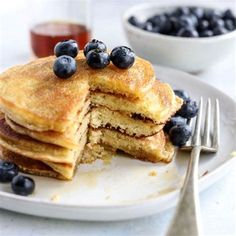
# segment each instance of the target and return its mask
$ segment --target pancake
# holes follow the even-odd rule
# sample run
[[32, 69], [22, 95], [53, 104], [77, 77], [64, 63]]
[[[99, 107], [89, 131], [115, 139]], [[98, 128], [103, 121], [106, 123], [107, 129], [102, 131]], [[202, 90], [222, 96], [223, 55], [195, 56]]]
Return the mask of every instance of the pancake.
[[[17, 133], [8, 126], [4, 118], [0, 119], [0, 145], [11, 151], [33, 159], [58, 163], [69, 164], [73, 164], [75, 157], [76, 153], [76, 149], [69, 149], [65, 148], [55, 145], [41, 142], [31, 138], [31, 137]], [[80, 133], [87, 133], [87, 126], [84, 126], [85, 130]], [[89, 121], [89, 113], [87, 116], [87, 125]], [[79, 149], [80, 143], [78, 139], [78, 147]]]
[[53, 72], [54, 56], [35, 60], [25, 65], [12, 67], [0, 75], [0, 111], [4, 114], [0, 115], [0, 144], [3, 148], [3, 159], [11, 160], [20, 166], [21, 170], [33, 174], [69, 180], [73, 177], [77, 164], [90, 163], [98, 159], [105, 159], [114, 155], [117, 150], [121, 150], [141, 160], [153, 162], [163, 161], [167, 163], [171, 161], [174, 153], [174, 148], [163, 131], [164, 124], [181, 108], [183, 102], [180, 98], [176, 97], [171, 87], [166, 83], [156, 80], [152, 65], [147, 61], [137, 57], [133, 66], [126, 70], [115, 67], [112, 63], [102, 70], [89, 68], [81, 50], [76, 59], [78, 68], [75, 74], [68, 79], [57, 78]]
[[88, 123], [88, 116], [85, 120], [84, 116], [88, 113], [89, 109], [90, 101], [88, 100], [84, 105], [82, 111], [77, 114], [77, 118], [73, 125], [67, 128], [67, 129], [64, 133], [53, 131], [36, 131], [28, 129], [16, 123], [6, 116], [5, 117], [6, 123], [17, 133], [29, 136], [37, 140], [44, 142], [53, 144], [70, 149], [74, 149], [78, 147], [78, 142], [79, 138], [84, 131]]
[[149, 161], [155, 163], [160, 161], [168, 163], [171, 161], [174, 153], [174, 146], [170, 143], [168, 139], [165, 135], [163, 131], [161, 131], [153, 136], [147, 137], [137, 138], [126, 135], [114, 130], [104, 128], [96, 129], [96, 130], [92, 129], [89, 131], [90, 135], [89, 139], [91, 143], [101, 143], [110, 146], [115, 149], [119, 149], [131, 155], [135, 158], [146, 161]]
[[98, 106], [103, 106], [108, 108], [111, 110], [126, 113], [131, 116], [134, 115], [138, 115], [145, 119], [149, 119], [157, 124], [165, 124], [170, 117], [175, 114], [177, 110], [179, 110], [182, 105], [183, 100], [176, 96], [173, 91], [169, 84], [161, 82], [156, 80], [154, 84], [152, 89], [146, 95], [142, 100], [130, 100], [123, 96], [117, 96], [114, 94], [100, 92], [96, 92], [91, 93], [91, 99], [92, 105]]
[[66, 180], [66, 178], [62, 175], [56, 172], [50, 167], [44, 163], [40, 161], [28, 158], [19, 154], [13, 152], [9, 150], [2, 147], [2, 153], [0, 157], [1, 160], [12, 162], [16, 164], [22, 172], [30, 174], [35, 175], [53, 178], [64, 180]]
[[127, 70], [121, 69], [115, 66], [111, 63], [105, 68], [101, 70], [97, 70], [91, 69], [89, 71], [90, 77], [89, 75], [89, 80], [90, 90], [98, 90], [103, 92], [122, 95], [130, 99], [141, 99], [145, 96], [146, 92], [150, 90], [152, 86], [155, 81], [155, 73], [151, 63], [141, 58], [137, 57], [136, 58], [134, 65]]
[[76, 59], [78, 68], [75, 74], [68, 80], [57, 78], [52, 69], [55, 58], [54, 56], [38, 59], [22, 66], [16, 66], [9, 69], [0, 75], [0, 106], [3, 113], [12, 120], [18, 124], [31, 130], [42, 131], [46, 131], [51, 130], [60, 132], [64, 132], [68, 127], [72, 125], [76, 118], [77, 112], [82, 110], [85, 101], [89, 93], [89, 89], [94, 90], [98, 89], [102, 91], [123, 94], [130, 98], [138, 98], [143, 97], [150, 88], [155, 80], [154, 71], [150, 63], [138, 57], [135, 63], [129, 70], [124, 70], [117, 68], [111, 64], [102, 70], [92, 70], [86, 63], [83, 53], [81, 51]]
[[107, 108], [103, 106], [99, 106], [97, 107], [93, 107], [91, 111], [91, 117], [90, 126], [95, 129], [100, 127], [113, 128], [117, 130], [119, 130], [119, 132], [127, 134], [131, 136], [141, 137], [142, 136], [150, 136], [155, 134], [162, 130], [164, 125], [157, 125], [151, 121], [149, 120], [144, 120], [132, 118], [131, 116], [125, 113], [123, 113], [119, 111], [114, 111]]
[[16, 164], [20, 169], [23, 172], [35, 175], [55, 178], [65, 180], [71, 180], [75, 172], [77, 165], [77, 163], [81, 161], [83, 153], [84, 147], [87, 141], [87, 137], [88, 136], [84, 135], [81, 140], [81, 144], [79, 149], [76, 150], [76, 153], [74, 161], [71, 165], [58, 163], [49, 162], [45, 162], [35, 159], [30, 158], [11, 151], [3, 147], [1, 147], [2, 151], [2, 156], [1, 154], [0, 159], [7, 161], [10, 161]]
[[112, 148], [114, 147], [109, 146], [99, 143], [92, 143], [88, 142], [85, 146], [84, 150], [83, 155], [80, 161], [80, 164], [85, 163], [91, 163], [97, 160], [98, 159], [106, 160], [110, 160], [116, 153], [116, 149]]

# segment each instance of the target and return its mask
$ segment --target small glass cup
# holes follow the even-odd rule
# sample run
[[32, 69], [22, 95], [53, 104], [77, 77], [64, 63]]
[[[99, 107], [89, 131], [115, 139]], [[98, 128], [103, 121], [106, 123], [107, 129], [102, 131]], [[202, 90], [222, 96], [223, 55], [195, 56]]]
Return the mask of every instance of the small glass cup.
[[[90, 4], [90, 0], [59, 0], [61, 1], [53, 0], [35, 0], [32, 9], [30, 32], [31, 47], [33, 52], [36, 57], [45, 57], [53, 54], [54, 48], [56, 44], [60, 41], [71, 39], [76, 40], [79, 44], [81, 50], [85, 45], [91, 38], [90, 14], [90, 10], [89, 8]], [[33, 3], [30, 0], [28, 4]]]

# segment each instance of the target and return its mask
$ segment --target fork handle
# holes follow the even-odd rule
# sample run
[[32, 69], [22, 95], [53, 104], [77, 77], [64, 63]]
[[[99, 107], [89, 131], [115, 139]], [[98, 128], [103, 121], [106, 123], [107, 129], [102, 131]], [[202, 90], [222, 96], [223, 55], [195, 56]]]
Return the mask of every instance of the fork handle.
[[180, 194], [180, 198], [177, 207], [173, 220], [167, 232], [167, 236], [195, 236], [200, 235], [200, 224], [199, 217], [200, 209], [199, 204], [198, 181], [198, 167], [199, 157], [201, 149], [199, 146], [194, 146], [191, 152], [191, 158], [190, 158], [184, 183]]

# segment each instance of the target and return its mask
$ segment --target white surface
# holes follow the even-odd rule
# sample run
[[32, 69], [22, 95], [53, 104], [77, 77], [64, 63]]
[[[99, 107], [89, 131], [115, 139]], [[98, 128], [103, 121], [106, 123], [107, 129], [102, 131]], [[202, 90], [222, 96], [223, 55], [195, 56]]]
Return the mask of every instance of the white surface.
[[[123, 17], [123, 25], [128, 41], [137, 54], [155, 64], [158, 63], [162, 65], [190, 72], [199, 72], [204, 70], [217, 63], [230, 54], [233, 49], [236, 53], [236, 30], [233, 31], [224, 35], [207, 38], [189, 38], [168, 36], [166, 35], [148, 32], [131, 25], [128, 20], [131, 16], [135, 16], [143, 22], [150, 17], [156, 14], [160, 14], [173, 11], [179, 4], [175, 5], [171, 4], [163, 4], [163, 7], [156, 3], [152, 4], [146, 3], [129, 8], [125, 13]], [[207, 5], [205, 9], [208, 9]]]
[[[122, 235], [164, 235], [165, 230], [173, 214], [173, 208], [163, 213], [141, 219], [122, 222], [106, 223], [94, 223], [85, 222], [54, 220], [23, 215], [2, 210], [0, 210], [0, 235], [17, 235], [21, 234], [26, 236], [31, 235]], [[200, 194], [202, 218], [205, 235], [236, 235], [235, 223], [236, 215], [235, 210], [236, 202], [235, 204], [236, 195], [235, 191], [236, 181], [236, 167], [234, 166], [234, 170], [229, 173], [212, 187]], [[97, 16], [94, 22], [94, 36], [106, 42], [109, 48], [119, 45], [127, 43], [122, 30], [122, 26], [119, 20], [121, 12], [125, 10], [127, 6], [133, 5], [135, 1], [110, 1], [100, 0], [98, 1], [93, 1], [93, 15]], [[220, 63], [214, 66], [203, 73], [198, 75], [200, 79], [205, 81], [220, 89], [232, 97], [236, 100], [236, 78], [235, 65], [236, 55], [232, 53], [231, 57], [225, 59]], [[24, 47], [26, 45], [20, 42], [20, 52], [15, 51], [12, 44], [12, 40], [19, 46], [17, 42], [19, 38], [26, 38], [23, 33], [24, 24], [21, 20], [21, 27], [17, 27], [20, 31], [13, 32], [19, 36], [12, 39], [8, 36], [6, 45], [0, 49], [0, 66], [4, 67], [27, 59], [28, 48]], [[207, 2], [209, 3], [226, 6], [234, 7], [236, 1], [230, 0], [216, 0], [212, 0]], [[8, 21], [7, 25], [15, 23], [12, 16]], [[3, 5], [4, 1], [1, 5], [1, 9], [5, 9]], [[2, 23], [7, 21], [1, 21], [0, 25], [2, 29]], [[0, 31], [0, 38], [2, 43], [2, 37]], [[157, 2], [168, 2], [163, 0]], [[170, 0], [169, 2], [177, 2]]]
[[[0, 185], [0, 207], [9, 210], [41, 216], [66, 219], [93, 220], [99, 221], [120, 220], [136, 218], [158, 213], [169, 208], [175, 204], [178, 196], [178, 191], [182, 185], [190, 153], [178, 152], [177, 158], [169, 164], [158, 163], [154, 164], [128, 158], [123, 158], [124, 154], [120, 154], [118, 158], [113, 158], [110, 163], [106, 165], [100, 160], [88, 165], [80, 165], [75, 177], [72, 181], [66, 183], [62, 181], [40, 177], [33, 177], [37, 185], [34, 194], [28, 197], [17, 196], [11, 192], [8, 185]], [[165, 81], [171, 84], [173, 88], [182, 88], [190, 94], [193, 99], [198, 100], [202, 96], [206, 103], [208, 97], [214, 101], [215, 97], [219, 99], [221, 108], [221, 127], [223, 127], [221, 134], [221, 144], [219, 150], [216, 154], [207, 155], [201, 154], [199, 169], [200, 182], [199, 183], [199, 189], [204, 190], [228, 172], [236, 159], [230, 155], [236, 148], [235, 142], [236, 138], [236, 104], [232, 99], [210, 86], [200, 81], [193, 76], [180, 71], [160, 67], [156, 67], [156, 72], [159, 76], [160, 80]], [[60, 197], [57, 202], [51, 200], [55, 195]], [[154, 170], [157, 176], [149, 176]], [[222, 104], [228, 104], [224, 107]]]

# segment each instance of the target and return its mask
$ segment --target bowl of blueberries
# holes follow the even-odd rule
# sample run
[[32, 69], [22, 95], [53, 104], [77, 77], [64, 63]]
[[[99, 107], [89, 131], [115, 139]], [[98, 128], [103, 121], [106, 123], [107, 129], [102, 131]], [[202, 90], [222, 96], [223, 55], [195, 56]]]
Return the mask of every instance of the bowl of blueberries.
[[195, 73], [198, 73], [215, 64], [227, 56], [235, 48], [236, 38], [236, 17], [232, 10], [228, 9], [218, 9], [204, 6], [160, 6], [154, 3], [146, 3], [133, 6], [124, 13], [123, 18], [123, 24], [127, 39], [134, 50], [138, 55], [151, 61], [152, 63], [171, 67]]

